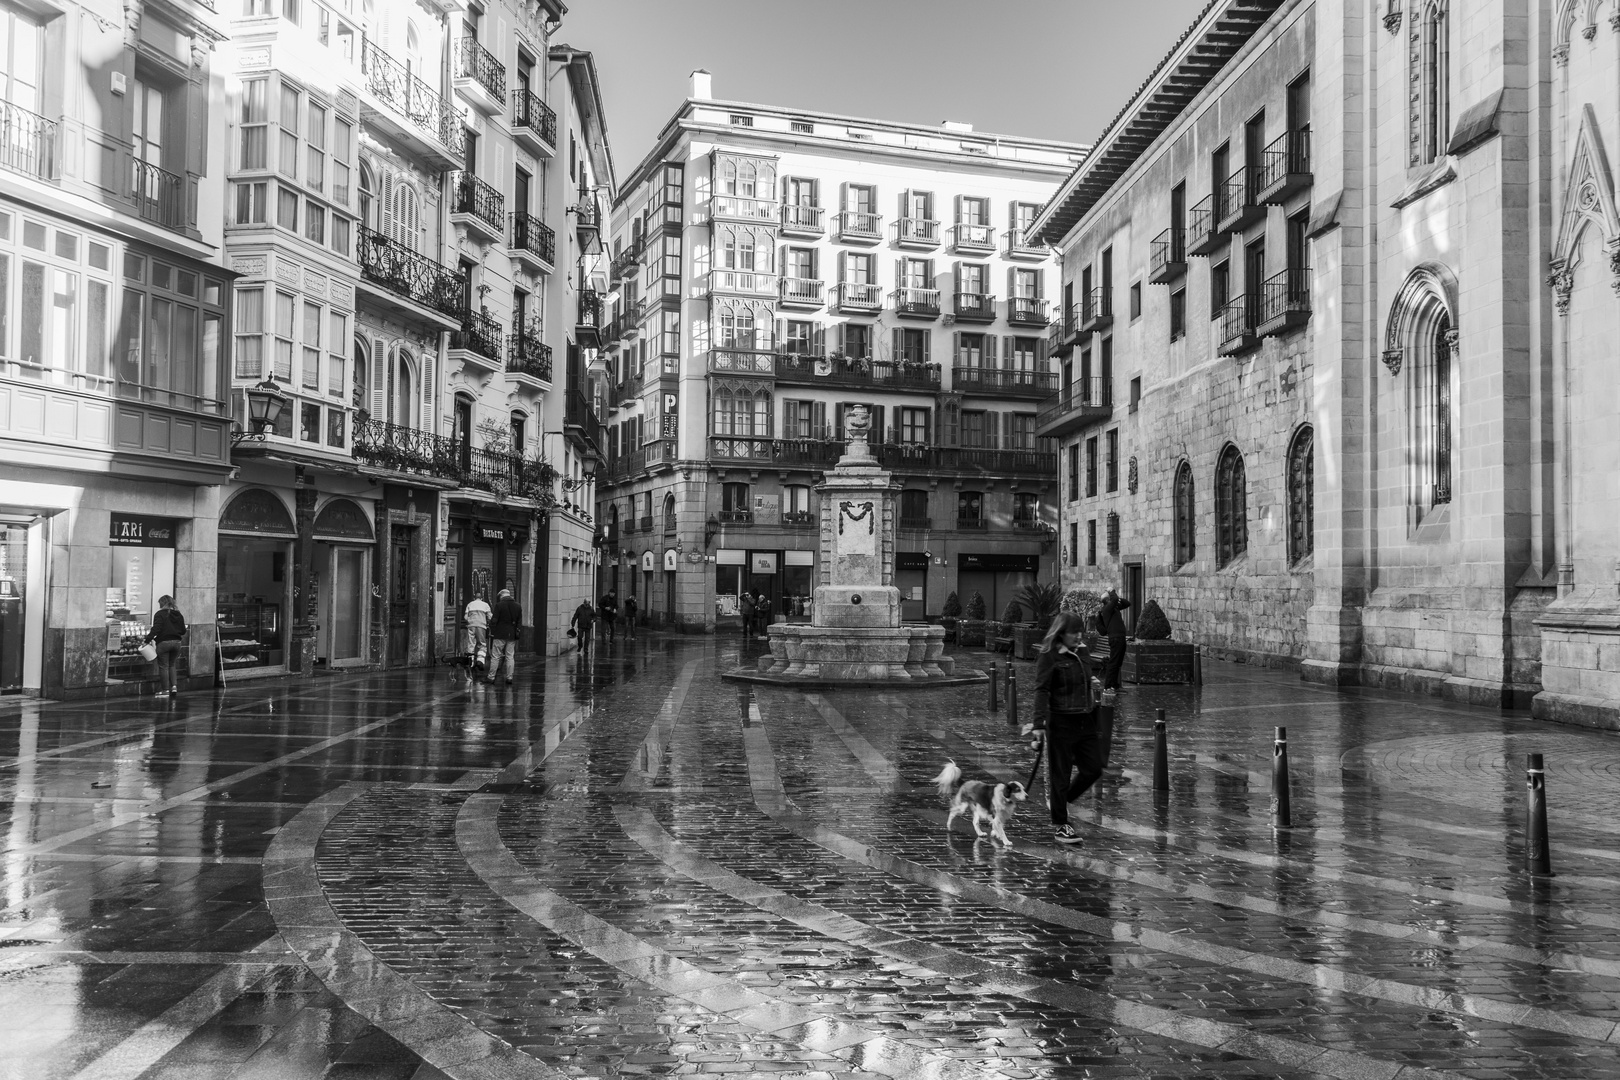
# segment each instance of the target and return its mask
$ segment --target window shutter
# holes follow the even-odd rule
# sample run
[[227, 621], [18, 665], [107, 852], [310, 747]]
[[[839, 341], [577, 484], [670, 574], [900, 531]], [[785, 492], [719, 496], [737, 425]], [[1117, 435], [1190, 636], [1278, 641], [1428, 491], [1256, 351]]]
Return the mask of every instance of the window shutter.
[[904, 356], [903, 348], [904, 344], [904, 332], [902, 328], [897, 327], [892, 330], [892, 338], [893, 346], [890, 359], [895, 362], [899, 362]]
[[773, 347], [785, 343], [784, 321], [778, 318], [774, 323], [775, 336], [772, 345]]
[[839, 402], [835, 404], [834, 417], [834, 427], [833, 436], [836, 440], [843, 441], [844, 437], [844, 421], [845, 403]]
[[849, 193], [849, 182], [840, 182], [839, 195], [839, 208], [841, 212], [850, 210]]
[[899, 196], [899, 212], [898, 216], [902, 218], [909, 216], [909, 197], [911, 193], [911, 189], [904, 189]]
[[1007, 368], [1012, 368], [1016, 366], [1016, 340], [1012, 335], [1008, 335], [1003, 338], [1003, 349], [1004, 363]]
[[1036, 367], [1037, 371], [1044, 372], [1047, 370], [1048, 364], [1047, 341], [1045, 337], [1039, 336], [1036, 339]]
[[922, 438], [924, 443], [931, 443], [931, 428], [932, 410], [928, 408], [924, 408], [920, 410], [922, 417]]
[[1034, 285], [1033, 296], [1038, 299], [1044, 298], [1044, 271], [1040, 269], [1036, 269], [1033, 273], [1033, 281]]
[[984, 334], [984, 354], [981, 361], [982, 367], [986, 369], [995, 369], [997, 365], [997, 339], [995, 334]]
[[960, 261], [953, 264], [953, 293], [962, 293], [962, 269]]
[[[382, 421], [386, 421], [388, 372], [387, 354], [381, 341], [375, 340], [370, 344], [373, 357], [371, 366], [373, 388], [372, 397], [372, 418]], [[272, 358], [266, 357], [265, 363], [269, 364]]]
[[881, 405], [869, 406], [871, 415], [872, 433], [871, 442], [876, 443], [886, 442], [884, 422], [885, 407]]
[[834, 328], [834, 350], [840, 353], [844, 352], [845, 348], [845, 324], [839, 323]]
[[930, 355], [931, 343], [931, 329], [926, 327], [922, 331], [922, 351], [921, 362], [928, 363], [931, 359]]
[[1000, 445], [999, 435], [1002, 421], [1002, 414], [994, 412], [986, 412], [985, 443], [987, 449], [997, 449]]
[[827, 435], [826, 406], [824, 402], [817, 401], [812, 404], [812, 433], [814, 437], [825, 439]]
[[963, 224], [963, 196], [957, 194], [954, 198], [954, 220], [957, 225]]
[[840, 285], [844, 283], [846, 279], [846, 266], [849, 256], [849, 252], [839, 251], [837, 261], [837, 281]]
[[824, 355], [826, 350], [826, 327], [818, 324], [813, 331], [812, 344], [815, 351], [818, 355]]
[[960, 331], [953, 331], [953, 365], [958, 366], [963, 366], [962, 335]]
[[907, 283], [906, 272], [906, 259], [902, 257], [895, 260], [895, 286], [897, 289], [906, 287]]
[[1011, 310], [1013, 298], [1017, 296], [1016, 285], [1017, 277], [1017, 269], [1009, 266], [1007, 270], [1007, 285], [1006, 294], [1008, 298], [1009, 314]]

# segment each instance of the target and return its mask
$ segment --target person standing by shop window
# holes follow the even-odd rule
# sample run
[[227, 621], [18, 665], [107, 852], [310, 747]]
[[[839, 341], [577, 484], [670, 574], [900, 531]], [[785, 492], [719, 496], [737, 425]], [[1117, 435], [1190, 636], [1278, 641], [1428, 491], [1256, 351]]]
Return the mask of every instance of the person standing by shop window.
[[187, 623], [175, 606], [173, 596], [164, 595], [159, 598], [159, 609], [154, 615], [152, 625], [144, 640], [155, 643], [159, 689], [156, 696], [178, 696], [177, 664], [182, 642], [187, 630]]
[[491, 654], [489, 682], [495, 683], [504, 665], [506, 685], [513, 684], [517, 644], [521, 632], [522, 610], [509, 589], [501, 589], [495, 604], [489, 629], [491, 641]]
[[465, 619], [467, 630], [467, 641], [468, 663], [474, 669], [485, 667], [488, 657], [488, 628], [491, 615], [491, 608], [481, 595], [475, 595], [467, 605], [465, 611]]

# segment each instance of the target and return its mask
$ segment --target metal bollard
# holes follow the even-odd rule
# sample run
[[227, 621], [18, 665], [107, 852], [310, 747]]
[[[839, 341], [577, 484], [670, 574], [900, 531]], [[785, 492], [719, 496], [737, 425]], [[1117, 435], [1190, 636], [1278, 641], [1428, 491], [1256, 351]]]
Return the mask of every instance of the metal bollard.
[[1010, 662], [1007, 671], [1007, 697], [1008, 719], [1009, 724], [1016, 729], [1019, 725], [1019, 716], [1016, 678]]
[[1543, 754], [1530, 752], [1527, 756], [1527, 788], [1526, 869], [1531, 875], [1554, 877], [1550, 862], [1550, 846], [1548, 833]]
[[1286, 727], [1276, 727], [1275, 733], [1272, 786], [1272, 824], [1275, 829], [1292, 829], [1286, 731]]
[[1155, 749], [1152, 788], [1155, 793], [1168, 793], [1170, 789], [1168, 770], [1167, 727], [1165, 709], [1156, 709], [1155, 730]]
[[995, 713], [999, 710], [998, 691], [998, 664], [992, 660], [989, 665], [988, 696], [988, 709], [989, 713]]
[[1202, 652], [1200, 647], [1195, 646], [1193, 657], [1193, 685], [1198, 686], [1202, 686], [1203, 682], [1202, 671]]

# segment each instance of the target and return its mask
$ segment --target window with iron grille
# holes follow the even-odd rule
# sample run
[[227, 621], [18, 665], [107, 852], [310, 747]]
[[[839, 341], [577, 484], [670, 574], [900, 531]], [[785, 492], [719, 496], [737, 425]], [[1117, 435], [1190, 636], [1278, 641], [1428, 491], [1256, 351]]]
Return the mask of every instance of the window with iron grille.
[[1068, 446], [1068, 501], [1077, 501], [1080, 497], [1080, 446], [1078, 442]]
[[1118, 555], [1120, 548], [1120, 519], [1118, 513], [1111, 512], [1107, 515], [1106, 525], [1107, 552], [1111, 555]]
[[1079, 562], [1078, 523], [1070, 521], [1069, 526], [1067, 552], [1069, 566], [1077, 566]]
[[1289, 557], [1291, 563], [1297, 563], [1311, 555], [1314, 550], [1314, 468], [1313, 461], [1314, 439], [1312, 426], [1304, 425], [1296, 434], [1289, 449], [1287, 473], [1289, 524]]
[[1105, 487], [1108, 492], [1118, 491], [1118, 428], [1105, 432]]
[[1086, 472], [1086, 498], [1095, 497], [1098, 493], [1098, 439], [1094, 436], [1087, 439], [1085, 452], [1086, 456], [1085, 468]]
[[1097, 519], [1090, 519], [1087, 523], [1087, 565], [1092, 566], [1097, 565]]
[[1183, 460], [1177, 471], [1174, 490], [1174, 518], [1175, 560], [1178, 567], [1191, 562], [1196, 554], [1194, 480], [1190, 464]]
[[1217, 467], [1216, 488], [1217, 563], [1223, 567], [1245, 553], [1247, 544], [1246, 499], [1246, 481], [1243, 457], [1236, 447], [1229, 444], [1222, 453]]

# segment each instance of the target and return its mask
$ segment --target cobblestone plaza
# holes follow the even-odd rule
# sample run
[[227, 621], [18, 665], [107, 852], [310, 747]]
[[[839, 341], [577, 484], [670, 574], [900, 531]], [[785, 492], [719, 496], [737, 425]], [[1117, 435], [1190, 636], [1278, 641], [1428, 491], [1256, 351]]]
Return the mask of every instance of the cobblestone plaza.
[[[0, 717], [0, 782], [9, 816], [0, 885], [0, 1075], [9, 1078], [372, 1078], [394, 1080], [693, 1074], [878, 1077], [1600, 1078], [1620, 1075], [1620, 928], [1613, 736], [1378, 689], [1332, 690], [1241, 665], [1207, 663], [1203, 687], [1130, 688], [1122, 700], [1115, 749], [1130, 783], [1104, 783], [1078, 804], [1079, 848], [1052, 845], [1038, 788], [1013, 825], [1010, 851], [943, 830], [944, 808], [927, 780], [951, 757], [975, 778], [1024, 779], [1031, 751], [978, 685], [901, 694], [791, 691], [722, 682], [753, 644], [655, 634], [527, 667], [512, 688], [461, 685], [439, 671], [337, 674], [129, 704], [15, 703]], [[1525, 753], [1547, 755], [1554, 878], [1524, 874]], [[1274, 833], [1269, 812], [1274, 726], [1289, 729], [1294, 829]], [[1172, 795], [1157, 806], [1149, 783], [1155, 708], [1168, 714]]]

